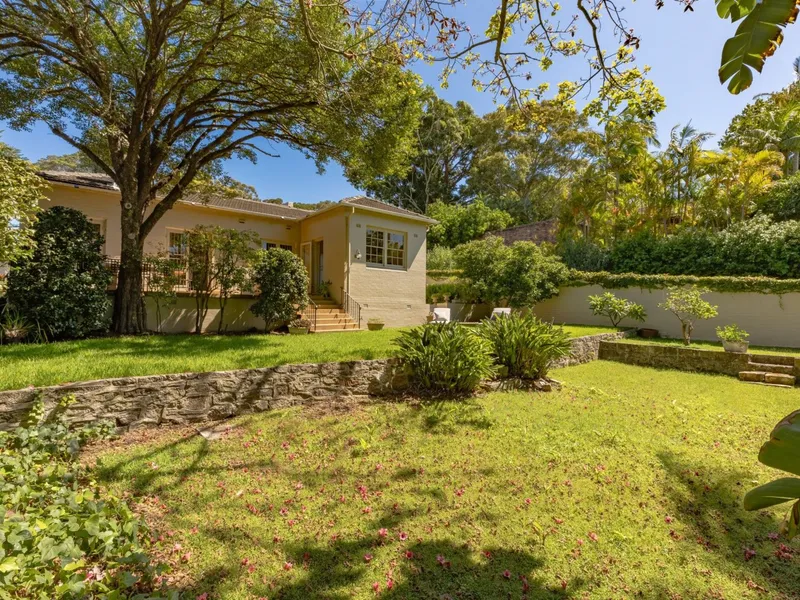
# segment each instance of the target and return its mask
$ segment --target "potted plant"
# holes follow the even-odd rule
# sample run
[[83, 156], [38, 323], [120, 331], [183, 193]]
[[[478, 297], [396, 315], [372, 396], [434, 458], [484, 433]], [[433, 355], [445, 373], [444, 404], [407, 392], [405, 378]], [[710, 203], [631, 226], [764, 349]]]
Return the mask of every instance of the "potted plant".
[[308, 319], [301, 318], [297, 318], [289, 323], [288, 328], [290, 335], [303, 335], [308, 334], [311, 324]]
[[324, 281], [320, 282], [318, 292], [323, 298], [328, 299], [331, 297], [330, 290], [332, 283], [329, 279], [328, 281]]
[[383, 319], [377, 318], [370, 318], [367, 323], [368, 329], [371, 331], [383, 330], [385, 324]]
[[718, 337], [722, 342], [723, 347], [726, 352], [739, 353], [747, 353], [749, 344], [746, 338], [750, 336], [747, 332], [739, 328], [735, 323], [724, 327], [717, 327], [716, 332]]

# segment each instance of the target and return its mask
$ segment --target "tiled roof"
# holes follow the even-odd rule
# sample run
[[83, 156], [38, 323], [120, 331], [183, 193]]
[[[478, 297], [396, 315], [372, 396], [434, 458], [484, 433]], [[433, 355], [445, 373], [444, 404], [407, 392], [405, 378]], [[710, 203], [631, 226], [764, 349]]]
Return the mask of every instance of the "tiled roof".
[[38, 174], [45, 179], [51, 181], [112, 191], [118, 190], [117, 186], [109, 176], [105, 174], [95, 173], [71, 172], [49, 171], [42, 171]]
[[[312, 215], [317, 211], [309, 211], [280, 204], [276, 204], [251, 200], [243, 198], [234, 198], [222, 196], [210, 197], [194, 194], [184, 197], [180, 202], [198, 206], [208, 206], [240, 212], [294, 220], [299, 220]], [[109, 191], [118, 191], [117, 187], [110, 177], [104, 174], [49, 171], [41, 171], [40, 176], [49, 181]], [[435, 221], [421, 214], [364, 196], [354, 196], [341, 200], [338, 204], [393, 213], [410, 218], [431, 222]]]
[[364, 196], [353, 196], [341, 200], [339, 204], [343, 204], [395, 213], [413, 218], [433, 221], [433, 220], [419, 213], [405, 209], [371, 198]]
[[192, 195], [183, 198], [180, 202], [196, 205], [213, 207], [282, 218], [295, 219], [300, 219], [313, 213], [312, 212], [288, 206], [251, 200], [243, 198], [219, 197], [209, 197], [197, 195]]

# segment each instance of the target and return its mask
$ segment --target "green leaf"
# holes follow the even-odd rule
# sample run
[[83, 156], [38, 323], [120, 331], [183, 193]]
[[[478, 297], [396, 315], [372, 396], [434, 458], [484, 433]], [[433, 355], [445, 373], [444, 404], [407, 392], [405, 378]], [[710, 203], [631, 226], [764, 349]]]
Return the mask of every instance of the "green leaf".
[[773, 54], [783, 39], [782, 27], [795, 22], [798, 10], [798, 0], [766, 0], [754, 5], [749, 11], [750, 2], [737, 2], [733, 0], [720, 0], [717, 5], [718, 13], [724, 17], [730, 16], [735, 21], [746, 15], [738, 27], [735, 35], [724, 44], [719, 72], [720, 83], [724, 83], [729, 80], [728, 89], [732, 94], [737, 94], [749, 87], [753, 80], [753, 70], [761, 72], [766, 59]]
[[6, 557], [0, 564], [0, 573], [5, 573], [17, 570], [21, 569], [20, 568], [15, 557]]
[[744, 502], [744, 508], [749, 511], [756, 510], [779, 504], [800, 498], [800, 479], [794, 478], [780, 478], [751, 490], [745, 495]]
[[767, 466], [782, 470], [795, 475], [800, 475], [800, 411], [795, 411], [778, 423], [771, 433], [770, 440], [763, 445], [759, 453], [759, 461]]

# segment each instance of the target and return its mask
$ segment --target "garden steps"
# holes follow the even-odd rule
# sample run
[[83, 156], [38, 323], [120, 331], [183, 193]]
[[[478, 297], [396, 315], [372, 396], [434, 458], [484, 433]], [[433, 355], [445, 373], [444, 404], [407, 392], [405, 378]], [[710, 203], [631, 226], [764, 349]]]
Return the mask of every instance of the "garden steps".
[[760, 371], [768, 373], [779, 373], [789, 375], [794, 375], [794, 365], [774, 364], [759, 363], [751, 361], [749, 365], [753, 371]]
[[739, 379], [746, 382], [770, 384], [785, 387], [794, 387], [796, 382], [795, 376], [790, 374], [757, 370], [752, 370], [748, 371], [741, 371], [739, 374]]
[[[316, 325], [312, 324], [311, 331], [319, 333], [325, 332], [348, 331], [359, 330], [359, 326], [342, 307], [341, 305], [331, 298], [326, 298], [312, 295], [311, 298], [316, 306]], [[306, 315], [311, 319], [311, 312], [307, 310]]]

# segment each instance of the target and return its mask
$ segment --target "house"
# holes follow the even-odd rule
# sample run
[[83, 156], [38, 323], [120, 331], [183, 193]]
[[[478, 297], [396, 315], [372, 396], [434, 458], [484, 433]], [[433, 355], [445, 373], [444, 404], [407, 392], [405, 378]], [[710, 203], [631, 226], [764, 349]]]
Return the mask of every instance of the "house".
[[558, 222], [555, 218], [546, 220], [490, 232], [485, 235], [490, 236], [497, 236], [503, 238], [506, 245], [510, 245], [518, 241], [530, 241], [537, 244], [546, 243], [556, 244], [557, 240]]
[[[145, 253], [166, 253], [178, 262], [186, 257], [186, 231], [198, 225], [210, 225], [256, 232], [264, 249], [279, 246], [300, 255], [308, 271], [314, 303], [306, 314], [315, 321], [317, 332], [365, 327], [368, 318], [382, 318], [388, 326], [407, 326], [424, 322], [429, 310], [425, 301], [427, 229], [434, 219], [363, 196], [351, 197], [314, 212], [283, 205], [230, 197], [204, 198], [189, 196], [179, 202], [161, 218], [145, 241]], [[81, 210], [105, 237], [104, 252], [111, 262], [121, 254], [120, 205], [120, 192], [110, 178], [101, 174], [56, 172], [48, 171], [40, 173], [50, 184], [48, 206], [61, 205]], [[225, 310], [225, 319], [229, 330], [245, 330], [264, 325], [248, 311], [253, 297], [243, 294], [231, 299]], [[172, 332], [192, 330], [194, 321], [194, 302], [187, 290], [162, 321], [162, 330]], [[217, 310], [213, 301], [204, 328], [216, 329]], [[326, 281], [331, 298], [323, 299], [318, 295]], [[148, 310], [149, 326], [155, 329], [154, 310]]]

